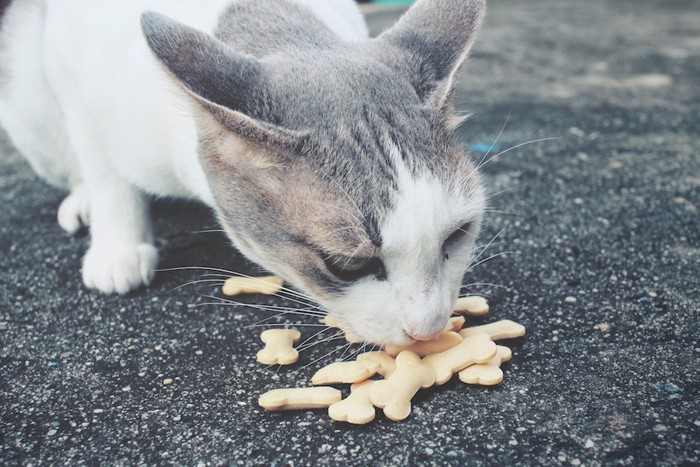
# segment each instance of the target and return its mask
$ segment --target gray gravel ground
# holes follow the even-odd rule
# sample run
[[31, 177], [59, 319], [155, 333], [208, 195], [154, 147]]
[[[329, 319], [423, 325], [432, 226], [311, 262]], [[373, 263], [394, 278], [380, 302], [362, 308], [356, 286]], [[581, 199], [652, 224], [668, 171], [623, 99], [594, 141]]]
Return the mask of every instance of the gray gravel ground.
[[[492, 1], [485, 29], [464, 72], [458, 95], [459, 106], [475, 114], [459, 131], [479, 160], [510, 116], [494, 151], [539, 138], [560, 137], [509, 151], [483, 167], [493, 197], [482, 243], [503, 231], [484, 256], [502, 254], [476, 268], [465, 283], [493, 283], [468, 287], [491, 298], [492, 314], [473, 323], [509, 318], [528, 326], [528, 336], [508, 343], [515, 352], [502, 384], [491, 388], [466, 386], [457, 381], [419, 393], [410, 419], [396, 424], [379, 415], [373, 424], [359, 428], [331, 421], [323, 411], [269, 414], [255, 405], [259, 393], [284, 385], [304, 385], [321, 362], [302, 368], [336, 347], [326, 343], [302, 353], [302, 363], [293, 369], [263, 368], [254, 362], [260, 328], [246, 327], [269, 315], [248, 306], [203, 305], [218, 288], [209, 282], [172, 289], [203, 277], [205, 271], [187, 270], [160, 273], [152, 287], [124, 296], [106, 296], [84, 289], [78, 272], [88, 236], [66, 237], [55, 222], [55, 212], [63, 194], [41, 182], [4, 137], [0, 137], [0, 188], [3, 198], [0, 231], [0, 464], [173, 464], [196, 465], [241, 464], [406, 464], [687, 465], [700, 463], [699, 377], [700, 241], [700, 3], [696, 1]], [[179, 202], [158, 202], [153, 207], [163, 268], [201, 265], [257, 273], [216, 231], [216, 223], [204, 208]], [[397, 12], [370, 15], [375, 31], [395, 21]], [[254, 297], [248, 303], [286, 303], [281, 299]]]

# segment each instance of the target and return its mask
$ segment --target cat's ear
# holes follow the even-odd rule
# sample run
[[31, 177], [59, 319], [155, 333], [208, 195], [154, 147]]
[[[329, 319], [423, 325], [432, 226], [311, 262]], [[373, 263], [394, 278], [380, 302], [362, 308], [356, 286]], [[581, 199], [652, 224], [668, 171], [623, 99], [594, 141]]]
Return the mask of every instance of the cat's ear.
[[200, 31], [175, 21], [162, 14], [147, 12], [142, 15], [142, 29], [152, 51], [169, 73], [184, 89], [207, 115], [207, 122], [215, 122], [240, 137], [254, 144], [266, 146], [289, 147], [299, 144], [303, 133], [278, 126], [265, 120], [261, 95], [264, 88], [264, 72], [261, 65], [255, 58], [239, 54], [215, 38]]
[[453, 93], [455, 74], [466, 58], [482, 22], [485, 11], [485, 0], [420, 0], [400, 18], [397, 24], [378, 37], [377, 42], [385, 48], [382, 54], [387, 62], [396, 66], [407, 73], [418, 95], [426, 104], [443, 109]]

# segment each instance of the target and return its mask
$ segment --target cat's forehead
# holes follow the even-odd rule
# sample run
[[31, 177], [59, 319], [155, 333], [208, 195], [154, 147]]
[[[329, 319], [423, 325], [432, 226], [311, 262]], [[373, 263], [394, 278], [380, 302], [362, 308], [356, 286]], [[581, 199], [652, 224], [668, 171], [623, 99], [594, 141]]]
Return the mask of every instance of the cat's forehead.
[[[267, 118], [280, 125], [307, 132], [306, 142], [299, 157], [302, 164], [334, 194], [333, 203], [346, 212], [357, 213], [363, 234], [355, 227], [346, 229], [354, 238], [347, 241], [348, 246], [362, 240], [367, 247], [380, 248], [384, 242], [383, 226], [399, 204], [409, 195], [406, 180], [429, 180], [433, 190], [444, 198], [456, 192], [456, 199], [463, 199], [453, 187], [468, 184], [473, 168], [464, 154], [432, 109], [421, 102], [410, 83], [395, 71], [363, 55], [363, 50], [348, 48], [342, 54], [335, 50], [310, 56], [302, 52], [292, 56], [277, 58], [269, 75], [274, 78], [267, 83]], [[316, 234], [323, 238], [326, 229], [319, 229]], [[338, 221], [334, 228], [343, 228]]]

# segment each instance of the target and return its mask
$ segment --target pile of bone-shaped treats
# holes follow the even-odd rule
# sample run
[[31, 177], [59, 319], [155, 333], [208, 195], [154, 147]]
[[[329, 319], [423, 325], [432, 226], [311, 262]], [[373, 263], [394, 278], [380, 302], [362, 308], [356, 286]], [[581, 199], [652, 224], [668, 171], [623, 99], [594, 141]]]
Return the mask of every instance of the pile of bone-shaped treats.
[[[357, 424], [367, 424], [375, 418], [375, 407], [381, 408], [389, 419], [396, 421], [404, 420], [410, 415], [412, 398], [420, 389], [445, 384], [457, 372], [461, 381], [468, 384], [495, 385], [503, 380], [501, 363], [510, 360], [512, 353], [508, 347], [496, 345], [494, 341], [519, 337], [525, 334], [525, 327], [507, 319], [484, 325], [464, 328], [465, 317], [453, 316], [442, 335], [428, 341], [419, 341], [407, 346], [386, 346], [384, 350], [359, 354], [355, 360], [335, 362], [317, 371], [312, 378], [313, 387], [275, 389], [260, 396], [258, 405], [269, 410], [286, 410], [327, 408], [331, 419]], [[287, 365], [297, 362], [299, 354], [294, 347], [302, 335], [296, 329], [272, 329], [262, 332], [261, 339], [267, 345], [257, 355], [258, 362], [267, 365]], [[278, 278], [229, 278], [223, 292], [230, 296], [239, 293], [259, 293], [274, 294], [282, 287], [282, 281]], [[458, 299], [453, 313], [474, 316], [484, 316], [490, 309], [484, 297], [471, 296]], [[342, 322], [329, 315], [324, 318], [324, 324], [343, 330]], [[350, 395], [344, 399], [340, 390], [326, 385], [351, 384]], [[355, 337], [345, 331], [347, 341], [358, 342]], [[369, 379], [379, 374], [383, 380]]]

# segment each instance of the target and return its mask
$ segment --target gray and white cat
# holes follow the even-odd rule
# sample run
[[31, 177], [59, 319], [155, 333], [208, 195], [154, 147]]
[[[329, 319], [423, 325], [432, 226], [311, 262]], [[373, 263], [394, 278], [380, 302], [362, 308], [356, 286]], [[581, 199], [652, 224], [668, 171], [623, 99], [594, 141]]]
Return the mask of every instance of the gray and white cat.
[[151, 281], [157, 262], [147, 204], [151, 196], [173, 196], [198, 199], [215, 209], [232, 242], [251, 259], [300, 288], [346, 322], [362, 339], [379, 344], [404, 344], [433, 337], [444, 328], [471, 257], [486, 202], [478, 173], [455, 139], [451, 98], [456, 72], [464, 60], [482, 20], [484, 0], [419, 0], [391, 29], [372, 40], [353, 0], [122, 0], [114, 3], [89, 0], [13, 0], [3, 14], [0, 27], [0, 123], [40, 177], [71, 191], [58, 209], [58, 223], [71, 234], [89, 222], [92, 239], [81, 269], [86, 286], [106, 292], [124, 292]]

